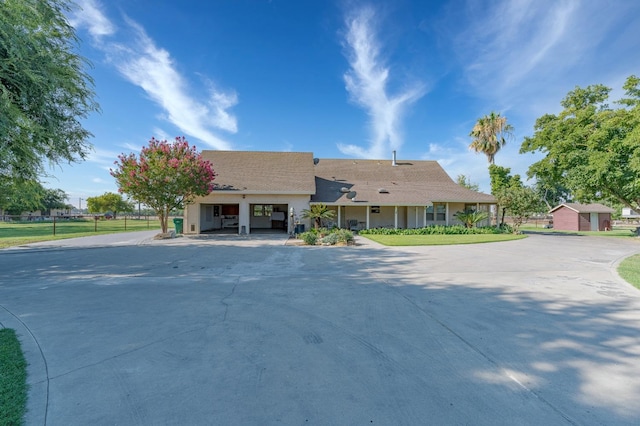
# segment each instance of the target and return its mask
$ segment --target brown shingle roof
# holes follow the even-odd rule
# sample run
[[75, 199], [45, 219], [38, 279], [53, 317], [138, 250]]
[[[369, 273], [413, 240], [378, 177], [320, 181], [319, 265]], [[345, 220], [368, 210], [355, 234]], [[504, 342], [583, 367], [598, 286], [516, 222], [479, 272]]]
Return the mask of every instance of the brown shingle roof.
[[556, 211], [562, 207], [568, 208], [578, 213], [613, 213], [615, 210], [602, 204], [598, 203], [585, 204], [577, 203], [564, 203], [550, 210], [550, 213]]
[[[397, 166], [392, 166], [391, 161], [383, 160], [362, 160], [320, 159], [315, 167], [316, 193], [311, 197], [312, 202], [343, 205], [354, 203], [342, 189], [356, 192], [356, 203], [365, 203], [371, 205], [421, 205], [436, 202], [495, 203], [495, 198], [490, 195], [469, 190], [455, 183], [436, 161], [397, 161]], [[388, 192], [380, 192], [381, 188]]]
[[203, 157], [211, 162], [214, 170], [217, 175], [214, 181], [214, 191], [241, 191], [245, 193], [295, 194], [314, 194], [315, 188], [313, 161], [313, 154], [309, 152], [273, 152], [251, 151], [216, 151], [206, 150], [201, 153]]

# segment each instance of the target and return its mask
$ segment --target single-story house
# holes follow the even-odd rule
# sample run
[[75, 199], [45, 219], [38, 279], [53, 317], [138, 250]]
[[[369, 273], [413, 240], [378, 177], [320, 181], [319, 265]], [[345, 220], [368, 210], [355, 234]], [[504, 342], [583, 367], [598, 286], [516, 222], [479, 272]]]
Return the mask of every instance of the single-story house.
[[611, 229], [611, 214], [615, 210], [600, 203], [585, 204], [575, 203], [563, 203], [550, 210], [553, 217], [553, 229], [575, 231], [603, 231]]
[[[214, 189], [209, 195], [198, 198], [184, 209], [184, 233], [195, 234], [227, 229], [243, 234], [262, 229], [268, 229], [291, 233], [301, 225], [309, 229], [312, 221], [302, 218], [302, 212], [314, 204], [324, 204], [336, 212], [333, 219], [323, 225], [360, 230], [378, 227], [415, 228], [437, 224], [445, 225], [459, 223], [455, 216], [458, 211], [469, 209], [489, 211], [495, 200], [493, 196], [470, 190], [454, 182], [436, 161], [416, 161], [340, 159], [317, 159], [309, 152], [204, 151], [201, 156], [211, 162], [216, 175]], [[487, 219], [482, 225], [490, 224]]]

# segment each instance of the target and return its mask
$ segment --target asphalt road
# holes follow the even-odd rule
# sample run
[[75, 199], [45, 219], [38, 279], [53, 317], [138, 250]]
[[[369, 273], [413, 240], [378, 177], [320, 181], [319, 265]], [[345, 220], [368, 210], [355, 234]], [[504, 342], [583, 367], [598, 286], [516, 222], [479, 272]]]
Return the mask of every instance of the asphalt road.
[[0, 325], [18, 330], [28, 360], [30, 386], [27, 425], [274, 425], [423, 425], [638, 425], [640, 417], [640, 292], [617, 277], [614, 266], [623, 258], [640, 250], [640, 242], [613, 238], [535, 235], [519, 241], [463, 246], [388, 248], [364, 241], [356, 247], [301, 247], [286, 245], [283, 236], [196, 238], [154, 241], [144, 234], [130, 234], [122, 241], [91, 240], [59, 242], [0, 252]]

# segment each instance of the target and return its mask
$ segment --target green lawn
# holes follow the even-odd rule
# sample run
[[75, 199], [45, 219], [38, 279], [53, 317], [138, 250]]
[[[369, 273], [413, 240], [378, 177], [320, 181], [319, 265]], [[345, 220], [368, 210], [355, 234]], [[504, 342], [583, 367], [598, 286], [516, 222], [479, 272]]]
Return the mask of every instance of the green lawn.
[[391, 246], [409, 246], [440, 245], [470, 244], [494, 242], [515, 240], [525, 238], [527, 235], [501, 234], [475, 234], [453, 235], [373, 235], [370, 234], [361, 236], [384, 245]]
[[568, 231], [552, 229], [545, 229], [541, 227], [530, 224], [525, 224], [520, 227], [520, 230], [532, 233], [546, 233], [544, 234], [553, 233], [575, 235], [593, 236], [616, 237], [631, 238], [636, 236], [633, 232], [636, 227], [620, 228], [615, 228], [610, 231]]
[[13, 329], [0, 329], [0, 425], [18, 425], [23, 424], [23, 417], [26, 411], [27, 391], [26, 377], [27, 375], [27, 364], [21, 349], [19, 341]]
[[618, 267], [618, 272], [621, 277], [631, 284], [640, 289], [640, 254], [636, 254], [623, 260]]
[[[50, 221], [44, 221], [40, 222], [32, 221], [0, 222], [0, 248], [3, 248], [37, 242], [113, 233], [160, 229], [160, 222], [156, 219], [143, 219], [124, 219], [100, 220], [96, 221], [92, 219], [56, 220], [54, 233], [54, 223]], [[172, 223], [170, 220], [170, 228]]]

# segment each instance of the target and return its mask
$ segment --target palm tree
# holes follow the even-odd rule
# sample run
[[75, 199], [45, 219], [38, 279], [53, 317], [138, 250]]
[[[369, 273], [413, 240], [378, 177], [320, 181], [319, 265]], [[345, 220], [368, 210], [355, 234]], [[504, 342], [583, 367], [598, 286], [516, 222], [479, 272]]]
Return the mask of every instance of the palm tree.
[[454, 216], [463, 223], [466, 228], [472, 228], [476, 227], [478, 223], [488, 218], [489, 216], [488, 212], [484, 211], [478, 211], [470, 209], [466, 210], [457, 212]]
[[469, 147], [477, 153], [481, 152], [485, 154], [490, 164], [494, 164], [495, 154], [506, 144], [507, 140], [513, 138], [513, 127], [507, 123], [507, 118], [500, 115], [499, 113], [491, 112], [490, 114], [478, 119], [470, 134], [473, 139]]
[[317, 229], [320, 227], [322, 219], [331, 219], [335, 216], [335, 211], [331, 210], [324, 204], [315, 204], [310, 206], [310, 209], [302, 210], [302, 217], [305, 218], [313, 219], [314, 223], [314, 228]]

